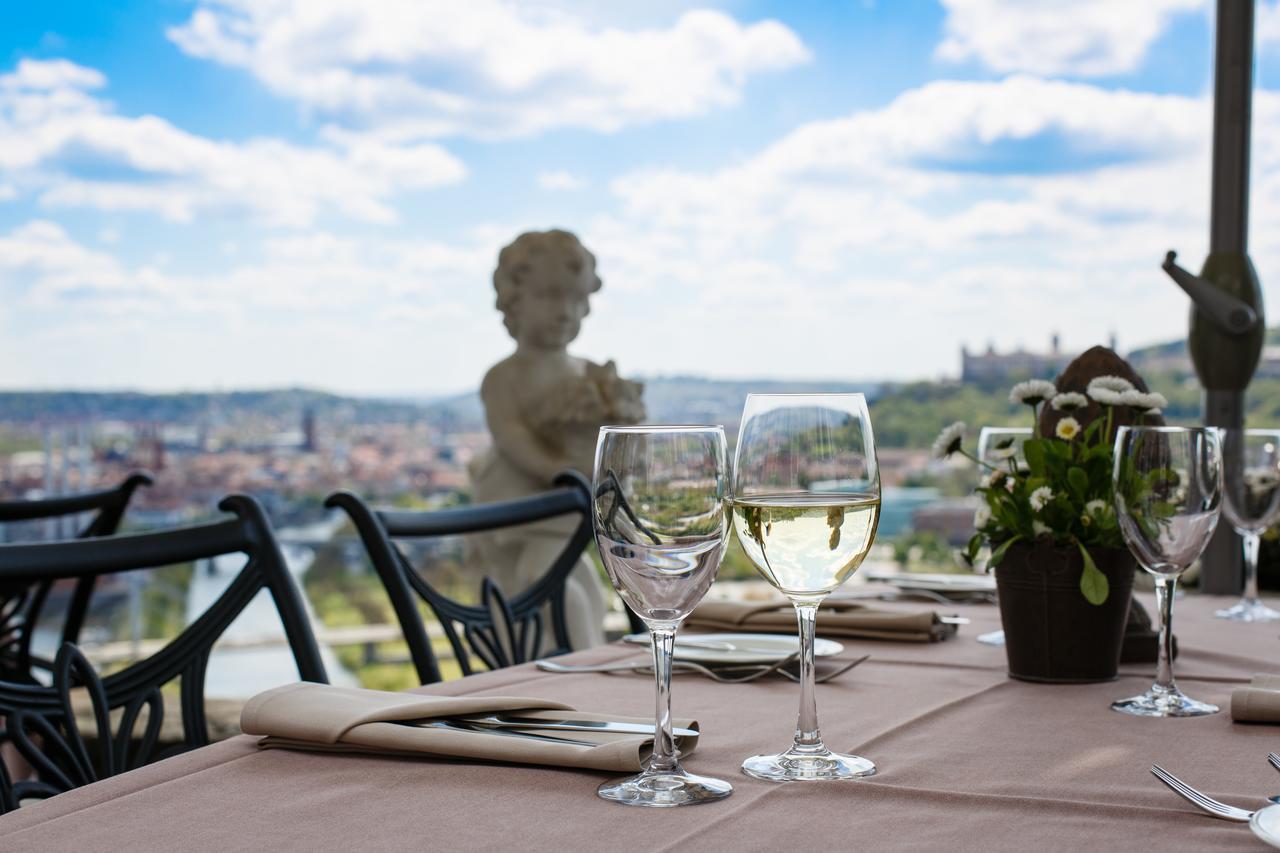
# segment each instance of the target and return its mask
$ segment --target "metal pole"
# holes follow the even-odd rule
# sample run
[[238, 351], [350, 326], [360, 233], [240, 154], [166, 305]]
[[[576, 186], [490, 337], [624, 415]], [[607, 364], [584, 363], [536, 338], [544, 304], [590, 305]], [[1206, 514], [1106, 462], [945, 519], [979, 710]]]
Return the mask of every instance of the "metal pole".
[[[1247, 257], [1251, 105], [1253, 80], [1254, 0], [1217, 0], [1216, 23], [1213, 151], [1211, 199], [1210, 254], [1229, 253]], [[1243, 582], [1240, 539], [1228, 525], [1222, 523], [1202, 558], [1201, 589], [1207, 593], [1228, 594], [1240, 592]], [[1244, 425], [1244, 391], [1207, 389], [1202, 400], [1205, 425], [1240, 428]]]

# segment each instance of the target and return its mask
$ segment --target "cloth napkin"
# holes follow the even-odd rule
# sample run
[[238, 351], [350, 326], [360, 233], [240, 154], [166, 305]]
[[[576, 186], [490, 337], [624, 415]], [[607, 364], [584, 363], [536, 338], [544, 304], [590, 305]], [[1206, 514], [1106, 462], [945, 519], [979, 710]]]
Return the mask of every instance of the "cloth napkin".
[[[310, 683], [294, 683], [269, 690], [250, 699], [241, 712], [241, 728], [245, 733], [263, 736], [258, 743], [259, 748], [283, 748], [330, 752], [350, 752], [417, 757], [428, 756], [544, 765], [623, 772], [641, 770], [653, 749], [653, 736], [536, 729], [533, 733], [592, 742], [592, 747], [480, 732], [460, 731], [401, 724], [405, 722], [499, 713], [550, 720], [581, 720], [653, 723], [647, 720], [579, 711], [566, 704], [541, 699], [504, 696], [433, 696], [349, 688]], [[698, 737], [676, 737], [676, 746], [683, 757], [693, 752]], [[675, 721], [677, 727], [697, 729], [696, 721]]]
[[1280, 723], [1280, 675], [1254, 675], [1249, 686], [1234, 689], [1231, 698], [1231, 714], [1234, 721], [1239, 722]]
[[[817, 633], [822, 637], [922, 642], [939, 641], [955, 634], [957, 626], [941, 623], [934, 611], [906, 612], [875, 608], [864, 603], [836, 598], [824, 601], [820, 607], [817, 622]], [[703, 601], [686, 619], [684, 627], [692, 631], [715, 631], [781, 633], [795, 633], [797, 626], [794, 608], [789, 602], [758, 604], [718, 601]]]

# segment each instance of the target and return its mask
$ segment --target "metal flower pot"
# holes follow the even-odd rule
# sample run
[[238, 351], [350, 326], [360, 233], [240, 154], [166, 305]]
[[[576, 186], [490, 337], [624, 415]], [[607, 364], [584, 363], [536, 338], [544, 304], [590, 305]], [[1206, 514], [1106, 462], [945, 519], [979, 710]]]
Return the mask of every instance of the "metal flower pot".
[[1010, 546], [995, 573], [1010, 677], [1022, 680], [1046, 683], [1091, 683], [1116, 679], [1133, 587], [1135, 561], [1127, 549], [1092, 548], [1088, 551], [1110, 584], [1110, 594], [1102, 605], [1091, 605], [1083, 596], [1079, 587], [1083, 566], [1081, 554], [1075, 545], [1056, 546], [1046, 537], [1031, 543], [1017, 542]]

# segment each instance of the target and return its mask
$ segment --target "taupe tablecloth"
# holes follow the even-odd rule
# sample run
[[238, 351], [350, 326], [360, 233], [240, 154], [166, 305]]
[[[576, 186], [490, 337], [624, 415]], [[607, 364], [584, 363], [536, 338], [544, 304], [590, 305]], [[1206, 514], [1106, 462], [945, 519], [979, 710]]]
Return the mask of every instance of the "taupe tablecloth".
[[[1153, 676], [1147, 667], [1126, 667], [1118, 683], [1051, 687], [1008, 680], [1002, 651], [973, 640], [999, 621], [993, 606], [953, 607], [975, 621], [949, 643], [921, 644], [845, 641], [847, 653], [874, 656], [847, 676], [818, 688], [820, 718], [828, 744], [873, 758], [881, 773], [858, 783], [776, 785], [742, 776], [737, 769], [744, 756], [785, 746], [794, 726], [798, 688], [783, 679], [727, 686], [689, 675], [674, 682], [675, 714], [701, 720], [703, 736], [688, 769], [731, 780], [736, 792], [723, 802], [669, 810], [630, 809], [597, 799], [593, 791], [609, 773], [261, 750], [246, 735], [150, 766], [0, 818], [1, 851], [177, 851], [765, 850], [870, 849], [921, 850], [1145, 850], [1162, 845], [1175, 850], [1265, 849], [1244, 826], [1204, 817], [1157, 782], [1147, 770], [1154, 761], [1218, 798], [1249, 808], [1280, 789], [1280, 775], [1266, 761], [1267, 751], [1280, 751], [1280, 727], [1233, 724], [1227, 710], [1231, 690], [1259, 672], [1280, 673], [1280, 626], [1217, 622], [1210, 614], [1226, 600], [1186, 598], [1178, 602], [1174, 625], [1181, 641], [1180, 680], [1187, 692], [1225, 707], [1218, 716], [1154, 721], [1110, 712], [1109, 701], [1144, 690]], [[434, 686], [430, 693], [519, 693], [622, 714], [642, 715], [652, 707], [652, 683], [636, 676], [552, 675], [521, 667]], [[611, 646], [574, 655], [572, 662], [602, 662], [636, 657], [633, 647]]]

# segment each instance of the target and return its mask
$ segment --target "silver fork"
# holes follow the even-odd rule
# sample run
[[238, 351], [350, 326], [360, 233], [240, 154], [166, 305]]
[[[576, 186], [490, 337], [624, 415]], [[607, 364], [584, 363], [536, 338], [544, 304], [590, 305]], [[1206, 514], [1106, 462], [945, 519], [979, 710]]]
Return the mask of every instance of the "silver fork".
[[[673, 674], [696, 672], [720, 683], [747, 683], [776, 672], [797, 683], [800, 677], [785, 668], [798, 660], [798, 652], [769, 665], [742, 665], [713, 669], [692, 661], [674, 661]], [[652, 666], [639, 662], [628, 664], [582, 665], [562, 664], [552, 660], [540, 660], [535, 663], [539, 669], [560, 674], [624, 672], [643, 673], [652, 671]], [[839, 668], [823, 674], [815, 679], [816, 683], [827, 682], [843, 674], [868, 659], [870, 655], [865, 655]]]
[[[1248, 822], [1254, 812], [1225, 804], [1204, 794], [1153, 763], [1151, 771], [1154, 775], [1176, 793], [1192, 804], [1216, 817], [1237, 822]], [[1280, 765], [1276, 765], [1279, 770]]]
[[[708, 675], [714, 679], [728, 683], [745, 683], [775, 672], [796, 683], [800, 681], [800, 676], [785, 667], [798, 661], [799, 653], [797, 652], [778, 662], [746, 676], [724, 678], [721, 673], [716, 672], [705, 667], [700, 667]], [[869, 659], [870, 655], [866, 654], [850, 662], [839, 668], [815, 677], [815, 683], [824, 683], [832, 680]], [[696, 664], [692, 664], [696, 668], [700, 666]]]

